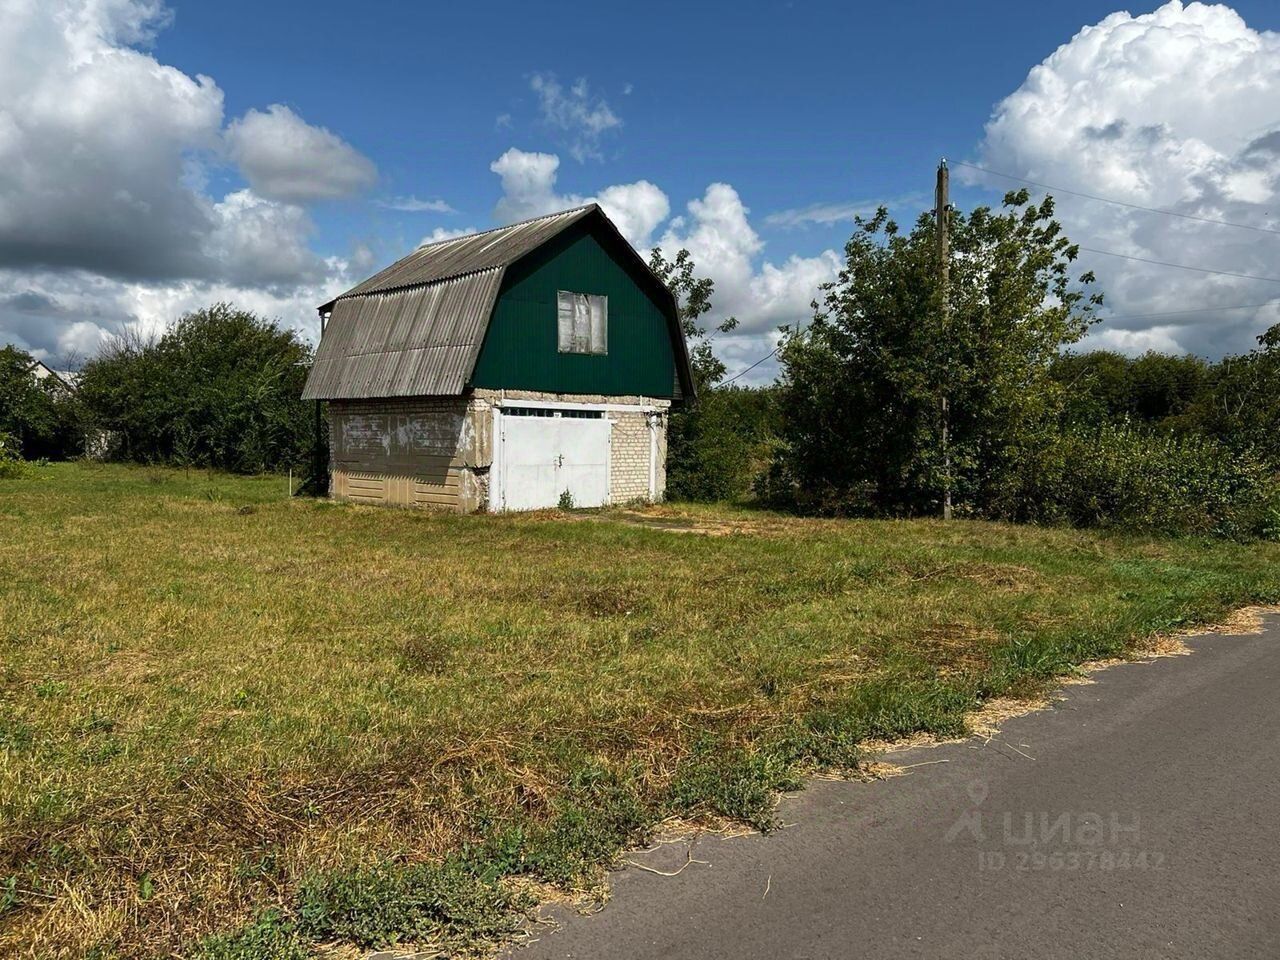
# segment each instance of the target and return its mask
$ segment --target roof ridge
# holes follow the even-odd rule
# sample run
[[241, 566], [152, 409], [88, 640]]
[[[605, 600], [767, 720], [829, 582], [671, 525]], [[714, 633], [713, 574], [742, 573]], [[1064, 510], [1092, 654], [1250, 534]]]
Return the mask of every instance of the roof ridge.
[[418, 247], [378, 273], [334, 297], [319, 308], [322, 313], [327, 312], [337, 300], [431, 283], [507, 265], [573, 224], [595, 216], [607, 219], [598, 203], [593, 202], [483, 231], [449, 237]]
[[599, 204], [595, 200], [591, 202], [575, 206], [487, 229], [444, 238], [419, 245], [414, 252], [425, 250], [437, 245], [484, 235], [534, 223], [539, 221], [595, 208], [599, 209]]

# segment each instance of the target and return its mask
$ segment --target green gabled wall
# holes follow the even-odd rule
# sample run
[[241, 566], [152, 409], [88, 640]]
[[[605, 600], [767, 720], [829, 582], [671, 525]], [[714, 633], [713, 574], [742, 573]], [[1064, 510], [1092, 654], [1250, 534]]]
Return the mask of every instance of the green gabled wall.
[[[563, 393], [672, 397], [675, 391], [676, 363], [669, 321], [655, 296], [650, 295], [624, 251], [617, 250], [617, 241], [589, 222], [576, 224], [507, 269], [488, 330], [472, 375], [472, 386], [495, 389], [517, 389]], [[608, 296], [608, 355], [561, 354], [557, 348], [557, 292], [561, 290]]]

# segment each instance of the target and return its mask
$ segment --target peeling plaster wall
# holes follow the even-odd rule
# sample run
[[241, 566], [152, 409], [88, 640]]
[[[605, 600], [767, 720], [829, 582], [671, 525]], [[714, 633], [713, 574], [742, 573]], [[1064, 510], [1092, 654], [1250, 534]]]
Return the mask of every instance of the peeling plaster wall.
[[331, 495], [338, 499], [377, 504], [432, 507], [465, 511], [482, 508], [487, 497], [487, 483], [479, 473], [486, 472], [490, 461], [487, 432], [478, 429], [466, 397], [440, 398], [397, 398], [380, 400], [334, 401], [329, 404]]

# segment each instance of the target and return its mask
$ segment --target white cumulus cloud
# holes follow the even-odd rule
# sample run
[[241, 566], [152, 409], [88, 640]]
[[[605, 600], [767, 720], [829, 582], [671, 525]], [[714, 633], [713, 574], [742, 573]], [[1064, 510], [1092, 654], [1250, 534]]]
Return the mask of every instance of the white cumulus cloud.
[[230, 124], [226, 136], [229, 154], [259, 196], [288, 203], [306, 203], [350, 196], [370, 187], [377, 178], [373, 163], [329, 130], [308, 124], [285, 105], [273, 104], [265, 111], [251, 110]]
[[97, 3], [45, 0], [39, 3], [9, 1], [0, 6], [0, 235], [0, 260], [6, 264], [91, 269], [123, 275], [186, 275], [204, 269], [199, 241], [213, 226], [212, 212], [183, 181], [187, 151], [216, 147], [223, 109], [222, 93], [210, 78], [188, 76], [121, 42], [143, 38], [159, 12], [157, 3]]
[[643, 250], [649, 246], [653, 232], [669, 215], [670, 205], [666, 194], [647, 180], [609, 186], [590, 197], [559, 193], [556, 188], [560, 159], [554, 154], [528, 152], [513, 147], [491, 164], [490, 169], [500, 177], [503, 193], [495, 208], [495, 218], [504, 224], [532, 218], [597, 201], [633, 246]]
[[659, 242], [665, 251], [688, 249], [701, 270], [716, 280], [716, 313], [738, 316], [741, 335], [765, 335], [780, 325], [806, 321], [812, 315], [811, 305], [821, 284], [835, 278], [842, 260], [834, 250], [826, 250], [813, 257], [789, 256], [780, 263], [759, 260], [765, 245], [749, 222], [749, 211], [732, 185], [717, 183], [708, 186], [703, 197], [688, 203], [688, 215], [673, 221]]
[[812, 316], [811, 302], [817, 297], [820, 285], [837, 277], [842, 258], [830, 248], [813, 257], [789, 256], [779, 263], [761, 259], [765, 244], [750, 223], [749, 210], [730, 184], [715, 183], [687, 206], [687, 215], [673, 220], [659, 242], [666, 253], [688, 248], [700, 271], [716, 281], [712, 324], [727, 316], [736, 316], [740, 325], [728, 334], [717, 335], [714, 342], [717, 355], [726, 363], [730, 377], [744, 372], [740, 384], [758, 384], [770, 381], [777, 373], [777, 360], [770, 359], [753, 366], [778, 345], [778, 327], [804, 325]]
[[608, 186], [597, 193], [594, 199], [634, 246], [643, 251], [650, 246], [653, 232], [670, 214], [670, 205], [667, 195], [647, 179], [632, 183]]
[[251, 190], [241, 190], [228, 195], [213, 207], [216, 225], [205, 241], [205, 252], [210, 258], [223, 265], [226, 273], [242, 286], [287, 286], [316, 282], [323, 278], [328, 265], [308, 247], [307, 240], [314, 229], [309, 216], [301, 207], [276, 203], [263, 199]]
[[[315, 227], [303, 203], [347, 194], [374, 182], [372, 163], [327, 130], [309, 125], [286, 107], [272, 106], [224, 126], [223, 93], [211, 77], [190, 75], [158, 61], [147, 46], [172, 18], [160, 0], [0, 0], [0, 342], [13, 341], [47, 359], [91, 354], [104, 337], [125, 327], [153, 328], [176, 319], [180, 312], [220, 299], [231, 299], [310, 331], [314, 323], [314, 305], [350, 281], [346, 260], [320, 257], [308, 246]], [[237, 163], [249, 187], [211, 196], [207, 171], [229, 159]]]
[[[1033, 69], [1021, 86], [996, 106], [979, 151], [986, 168], [1071, 190], [1199, 217], [1279, 229], [1280, 165], [1280, 34], [1253, 29], [1230, 7], [1173, 1], [1144, 16], [1116, 13], [1084, 29]], [[1214, 311], [1210, 308], [1265, 303], [1280, 292], [1276, 284], [1205, 274], [1086, 253], [1083, 260], [1096, 271], [1114, 321], [1101, 324], [1089, 342], [1134, 352], [1149, 348], [1192, 351], [1213, 356], [1250, 349], [1257, 333], [1276, 320], [1276, 308]], [[1059, 214], [1073, 240], [1100, 250], [1227, 272], [1280, 277], [1280, 236], [1171, 217], [1059, 194]], [[1005, 190], [1018, 184], [961, 169], [962, 176]]]
[[501, 223], [509, 223], [544, 215], [558, 210], [577, 205], [577, 198], [558, 196], [555, 187], [560, 160], [556, 155], [510, 148], [490, 165], [490, 170], [499, 176], [503, 192], [493, 214]]
[[90, 358], [109, 337], [129, 329], [145, 334], [161, 332], [182, 314], [222, 300], [278, 320], [313, 340], [319, 335], [316, 307], [349, 287], [354, 279], [346, 262], [329, 259], [324, 264], [324, 276], [310, 283], [279, 285], [246, 285], [236, 282], [195, 280], [127, 281], [79, 272], [0, 269], [0, 341], [12, 342], [58, 367]]

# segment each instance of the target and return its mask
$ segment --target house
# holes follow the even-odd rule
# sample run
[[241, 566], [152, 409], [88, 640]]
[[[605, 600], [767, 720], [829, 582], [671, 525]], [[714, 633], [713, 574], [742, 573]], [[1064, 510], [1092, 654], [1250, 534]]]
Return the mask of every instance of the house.
[[35, 360], [31, 369], [32, 374], [37, 382], [49, 381], [56, 386], [66, 391], [73, 391], [78, 388], [79, 374], [72, 371], [58, 371], [51, 368], [39, 360]]
[[667, 424], [671, 404], [693, 396], [691, 373], [674, 297], [596, 204], [592, 204], [505, 227], [426, 245], [321, 307], [322, 338], [302, 397], [328, 401], [331, 495], [341, 500], [459, 510], [528, 510], [568, 503], [581, 507], [663, 498]]

